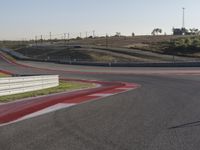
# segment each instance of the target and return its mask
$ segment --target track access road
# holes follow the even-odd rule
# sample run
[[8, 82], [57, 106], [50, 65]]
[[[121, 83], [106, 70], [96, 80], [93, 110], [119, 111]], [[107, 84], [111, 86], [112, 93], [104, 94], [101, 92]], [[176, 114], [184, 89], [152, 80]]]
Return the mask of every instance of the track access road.
[[[25, 67], [9, 63], [0, 57], [0, 69], [6, 70], [18, 74], [59, 74], [63, 77], [72, 78], [86, 79], [110, 81], [120, 81], [140, 84], [142, 86], [135, 90], [105, 98], [47, 114], [37, 117], [12, 124], [6, 126], [0, 127], [0, 149], [5, 150], [80, 150], [162, 150], [192, 149], [193, 150], [199, 149], [200, 145], [200, 93], [200, 77], [199, 68], [111, 68], [74, 66], [53, 64], [49, 63], [27, 62], [18, 62], [42, 68], [49, 68], [47, 70], [43, 70]], [[49, 69], [54, 69], [55, 71]]]

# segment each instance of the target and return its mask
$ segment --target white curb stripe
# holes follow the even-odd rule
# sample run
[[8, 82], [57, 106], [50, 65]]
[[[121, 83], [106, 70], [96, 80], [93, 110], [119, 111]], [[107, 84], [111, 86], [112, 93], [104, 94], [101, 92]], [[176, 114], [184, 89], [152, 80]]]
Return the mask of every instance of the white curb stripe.
[[54, 105], [39, 111], [35, 112], [36, 113], [32, 113], [30, 114], [25, 116], [18, 119], [4, 124], [0, 124], [0, 127], [3, 126], [14, 123], [22, 121], [28, 119], [32, 118], [45, 114], [56, 111], [57, 110], [58, 110], [70, 107], [75, 105], [77, 104], [66, 104], [60, 103], [55, 105]]
[[61, 103], [54, 105], [41, 110], [31, 114], [25, 116], [19, 119], [22, 120], [32, 118], [38, 116], [52, 112], [65, 108], [67, 108], [71, 106], [74, 106], [76, 104], [68, 104]]
[[135, 88], [118, 88], [116, 89], [123, 90], [131, 90]]
[[89, 96], [102, 97], [106, 97], [114, 95], [115, 94], [111, 94], [107, 93], [109, 94], [105, 93], [107, 94], [103, 93], [96, 93], [98, 94], [93, 94]]

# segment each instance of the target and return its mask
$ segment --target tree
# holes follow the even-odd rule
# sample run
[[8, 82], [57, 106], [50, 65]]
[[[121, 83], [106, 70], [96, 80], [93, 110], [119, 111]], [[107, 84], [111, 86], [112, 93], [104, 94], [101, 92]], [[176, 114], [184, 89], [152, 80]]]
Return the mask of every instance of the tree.
[[195, 35], [197, 35], [199, 32], [199, 30], [195, 28], [191, 28], [193, 29], [188, 29], [190, 30], [190, 34]]
[[82, 40], [82, 38], [78, 36], [77, 38], [76, 36], [76, 40]]
[[118, 37], [122, 36], [121, 35], [121, 33], [120, 32], [116, 32], [115, 36]]
[[155, 28], [152, 32], [151, 34], [154, 35], [158, 35], [160, 33], [161, 34], [162, 33], [162, 29], [159, 28]]

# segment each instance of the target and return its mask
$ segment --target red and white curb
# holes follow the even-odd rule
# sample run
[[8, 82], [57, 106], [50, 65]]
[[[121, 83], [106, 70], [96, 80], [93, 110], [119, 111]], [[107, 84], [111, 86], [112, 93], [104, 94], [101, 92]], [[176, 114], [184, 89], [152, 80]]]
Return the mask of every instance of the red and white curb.
[[[1, 126], [26, 119], [34, 117], [54, 111], [61, 109], [67, 108], [72, 106], [98, 99], [110, 96], [130, 90], [134, 89], [138, 87], [138, 85], [118, 82], [109, 82], [93, 81], [89, 81], [79, 80], [82, 82], [94, 83], [99, 86], [94, 89], [89, 90], [91, 89], [76, 92], [75, 94], [73, 93], [70, 95], [62, 94], [55, 96], [49, 96], [42, 98], [38, 98], [34, 99], [31, 101], [20, 101], [13, 104], [13, 103], [6, 104], [0, 105], [0, 126]], [[0, 53], [0, 57], [5, 61], [10, 64], [28, 68], [32, 68], [42, 70], [46, 70], [57, 71], [55, 70], [38, 68], [20, 64], [11, 60], [5, 56], [3, 55], [5, 54]]]
[[62, 109], [64, 109], [75, 105], [77, 104], [70, 104], [60, 103], [55, 105], [54, 105], [41, 110], [31, 114], [25, 116], [15, 121], [18, 121], [27, 119], [36, 117], [42, 115], [52, 112]]
[[[100, 89], [95, 92], [90, 93], [89, 91], [88, 94], [83, 94], [79, 96], [67, 97], [66, 95], [66, 99], [61, 98], [61, 101], [58, 97], [58, 102], [56, 102], [52, 103], [52, 101], [48, 102], [44, 102], [44, 104], [43, 105], [41, 101], [41, 105], [35, 106], [34, 102], [31, 102], [30, 106], [24, 108], [24, 105], [28, 105], [28, 100], [26, 101], [19, 101], [20, 104], [14, 104], [14, 106], [7, 106], [6, 108], [6, 104], [2, 105], [0, 105], [0, 112], [3, 112], [7, 110], [9, 112], [6, 114], [0, 114], [0, 126], [4, 126], [13, 123], [28, 119], [42, 115], [59, 110], [68, 108], [77, 105], [84, 103], [91, 102], [89, 101], [99, 100], [106, 97], [125, 92], [135, 89], [139, 87], [140, 86], [136, 84], [124, 83], [117, 83], [123, 85], [121, 86], [116, 86], [112, 87], [113, 85], [109, 82], [102, 82], [101, 87], [97, 87]], [[106, 89], [105, 90], [101, 90], [101, 88], [105, 88], [106, 84], [109, 84], [111, 87], [106, 87]], [[11, 109], [14, 108], [14, 111], [7, 109]], [[100, 84], [99, 80], [96, 84]], [[117, 84], [114, 81], [113, 84]], [[12, 105], [12, 103], [10, 104], [8, 105]], [[19, 109], [22, 108], [22, 110]], [[90, 82], [92, 81], [87, 81]], [[46, 104], [49, 103], [48, 105]]]
[[105, 92], [89, 95], [87, 96], [74, 99], [75, 104], [74, 102], [73, 104], [73, 100], [71, 103], [68, 103], [67, 100], [65, 104], [65, 102], [54, 105], [39, 111], [26, 116], [21, 118], [22, 120], [30, 118], [37, 117], [37, 116], [52, 112], [62, 109], [77, 105], [79, 104], [93, 100], [95, 100], [111, 96], [121, 93], [126, 92], [132, 90], [136, 88], [135, 84], [133, 84], [132, 87], [126, 88], [126, 90], [122, 90], [121, 89], [121, 88], [117, 88], [116, 90], [120, 90], [122, 91], [120, 92], [118, 91], [118, 93], [114, 92], [115, 93], [103, 93]]

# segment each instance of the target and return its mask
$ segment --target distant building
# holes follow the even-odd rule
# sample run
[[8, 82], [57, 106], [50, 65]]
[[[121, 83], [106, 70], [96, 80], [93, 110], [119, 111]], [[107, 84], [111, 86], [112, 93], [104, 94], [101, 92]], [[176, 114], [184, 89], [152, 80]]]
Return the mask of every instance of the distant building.
[[173, 35], [184, 35], [185, 33], [183, 29], [184, 28], [173, 28]]
[[173, 28], [173, 35], [188, 35], [189, 32], [188, 31], [186, 28]]
[[179, 28], [173, 28], [173, 35], [183, 35], [182, 30]]

